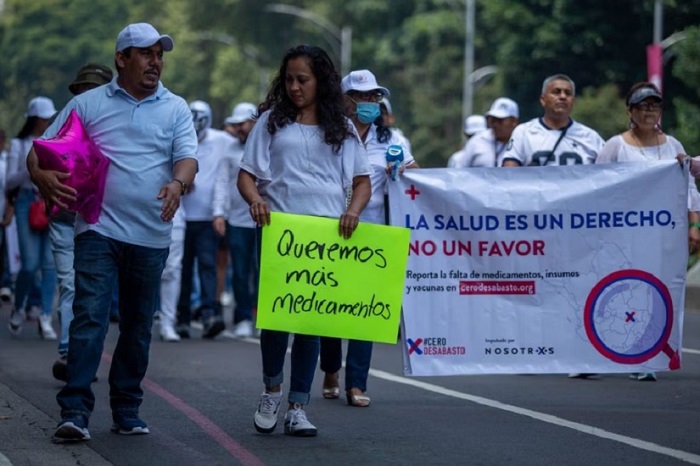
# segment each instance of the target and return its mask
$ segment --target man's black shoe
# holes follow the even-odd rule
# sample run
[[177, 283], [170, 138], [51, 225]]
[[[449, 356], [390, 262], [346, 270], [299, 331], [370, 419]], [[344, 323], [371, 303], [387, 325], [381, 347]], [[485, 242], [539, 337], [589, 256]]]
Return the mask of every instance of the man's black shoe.
[[189, 339], [190, 337], [189, 325], [182, 324], [178, 324], [175, 329], [176, 333], [180, 336], [181, 339]]
[[207, 339], [212, 339], [224, 331], [225, 325], [220, 317], [211, 317], [205, 322], [203, 331], [202, 338]]

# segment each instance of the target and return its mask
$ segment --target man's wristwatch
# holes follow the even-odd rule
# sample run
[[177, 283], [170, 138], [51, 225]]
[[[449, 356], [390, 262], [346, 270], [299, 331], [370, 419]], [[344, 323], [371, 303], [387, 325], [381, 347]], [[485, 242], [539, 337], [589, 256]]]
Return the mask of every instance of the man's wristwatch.
[[170, 182], [177, 182], [180, 184], [181, 188], [181, 195], [185, 195], [187, 192], [187, 183], [184, 181], [176, 178], [172, 178], [174, 179]]

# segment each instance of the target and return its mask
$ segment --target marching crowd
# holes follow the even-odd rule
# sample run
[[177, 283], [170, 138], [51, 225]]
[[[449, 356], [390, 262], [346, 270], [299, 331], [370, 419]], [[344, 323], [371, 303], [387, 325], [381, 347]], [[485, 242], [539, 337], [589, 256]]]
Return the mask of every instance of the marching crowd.
[[[37, 321], [40, 338], [60, 341], [52, 375], [66, 383], [57, 396], [62, 418], [53, 436], [55, 442], [89, 440], [88, 425], [95, 401], [92, 389], [110, 320], [121, 321], [109, 377], [113, 431], [124, 435], [148, 434], [148, 427], [139, 415], [154, 317], [158, 319], [158, 335], [166, 343], [191, 338], [192, 321], [201, 321], [203, 339], [216, 338], [226, 327], [222, 314], [222, 299], [230, 288], [235, 301], [233, 336], [260, 338], [263, 388], [254, 417], [257, 432], [274, 432], [283, 398], [283, 367], [290, 334], [254, 328], [260, 228], [270, 223], [270, 211], [337, 218], [339, 234], [349, 239], [359, 222], [386, 223], [386, 183], [391, 175], [386, 152], [395, 145], [404, 153], [399, 170], [419, 168], [406, 137], [394, 126], [389, 89], [380, 85], [371, 70], [356, 70], [341, 78], [325, 50], [307, 44], [291, 48], [284, 56], [263, 103], [240, 102], [217, 130], [209, 103], [199, 100], [188, 103], [168, 90], [160, 80], [164, 53], [172, 50], [175, 42], [146, 22], [126, 26], [117, 37], [115, 49], [116, 77], [109, 67], [90, 63], [81, 68], [68, 88], [75, 97], [58, 112], [49, 98], [39, 96], [29, 101], [25, 124], [0, 158], [3, 218], [0, 305], [10, 311], [8, 330], [18, 337], [27, 321]], [[659, 128], [664, 98], [651, 82], [636, 83], [626, 96], [629, 129], [605, 142], [596, 131], [571, 118], [576, 92], [574, 81], [561, 73], [545, 78], [539, 97], [544, 115], [520, 124], [518, 104], [505, 96], [495, 100], [485, 115], [471, 115], [464, 123], [465, 145], [448, 159], [449, 168], [547, 166], [675, 159], [686, 152], [679, 142]], [[92, 224], [66, 207], [82, 194], [67, 182], [73, 174], [43, 168], [32, 142], [57, 138], [72, 111], [78, 115], [92, 140], [110, 162], [99, 220]], [[316, 436], [317, 430], [305, 413], [317, 364], [324, 373], [322, 397], [328, 399], [340, 398], [341, 340], [300, 334], [293, 337], [284, 431], [291, 436]], [[345, 357], [344, 390], [348, 405], [368, 408], [367, 382], [373, 343], [350, 340]], [[692, 180], [688, 187], [689, 249], [696, 252], [700, 239], [700, 196]], [[52, 320], [56, 288], [58, 292], [59, 333]], [[631, 375], [637, 380], [657, 380], [654, 373]], [[21, 258], [15, 278], [8, 259]], [[0, 130], [0, 151], [7, 136]], [[700, 171], [700, 163], [693, 163], [690, 172]]]

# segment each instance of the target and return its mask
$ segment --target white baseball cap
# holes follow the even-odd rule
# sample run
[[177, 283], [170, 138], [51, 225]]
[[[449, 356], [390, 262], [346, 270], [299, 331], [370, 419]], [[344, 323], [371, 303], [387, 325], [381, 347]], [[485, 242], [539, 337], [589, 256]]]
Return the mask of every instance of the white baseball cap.
[[249, 120], [253, 120], [257, 111], [256, 105], [247, 102], [243, 102], [236, 105], [233, 110], [231, 115], [225, 119], [225, 124], [238, 124], [243, 123]]
[[161, 35], [150, 23], [135, 23], [127, 26], [119, 33], [115, 48], [117, 52], [122, 51], [130, 47], [145, 48], [152, 46], [157, 42], [160, 42], [164, 51], [173, 51], [174, 45], [172, 38], [167, 35]]
[[495, 100], [486, 115], [492, 117], [496, 118], [501, 119], [509, 117], [519, 118], [519, 108], [516, 102], [511, 99], [504, 97], [502, 97]]
[[56, 110], [53, 101], [47, 97], [39, 96], [31, 99], [28, 105], [28, 109], [25, 117], [37, 117], [43, 119], [50, 119], [56, 112]]
[[465, 119], [464, 128], [464, 132], [466, 135], [471, 136], [480, 131], [487, 129], [486, 120], [484, 116], [480, 115], [471, 115]]
[[351, 72], [342, 79], [341, 84], [341, 89], [343, 94], [353, 91], [365, 92], [377, 90], [381, 92], [385, 97], [390, 95], [389, 89], [378, 85], [377, 81], [373, 73], [368, 70], [357, 70]]

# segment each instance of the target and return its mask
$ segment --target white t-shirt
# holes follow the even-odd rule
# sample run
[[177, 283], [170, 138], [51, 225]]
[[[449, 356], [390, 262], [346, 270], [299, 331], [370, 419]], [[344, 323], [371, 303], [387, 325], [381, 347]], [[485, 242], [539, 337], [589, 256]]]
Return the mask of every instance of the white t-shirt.
[[395, 143], [403, 147], [405, 152], [412, 152], [411, 145], [409, 140], [401, 129], [394, 127], [390, 128], [393, 137], [399, 142]]
[[18, 187], [26, 189], [36, 189], [31, 181], [26, 164], [27, 156], [33, 145], [34, 136], [29, 136], [23, 139], [13, 138], [11, 141], [10, 150], [7, 159], [5, 186], [5, 190], [10, 190]]
[[[351, 187], [354, 176], [371, 174], [368, 156], [357, 135], [346, 139], [337, 153], [333, 151], [333, 147], [324, 142], [322, 130], [317, 126], [293, 123], [277, 129], [274, 135], [269, 134], [267, 126], [270, 110], [261, 115], [249, 136], [246, 143], [241, 168], [257, 178], [259, 192], [268, 203], [271, 211], [336, 218], [340, 217], [346, 209], [346, 193]], [[348, 127], [354, 128], [351, 122], [347, 120]]]
[[447, 168], [464, 168], [463, 160], [465, 156], [465, 150], [464, 145], [461, 149], [453, 153], [448, 159], [447, 164]]
[[5, 206], [6, 202], [5, 191], [6, 179], [7, 163], [8, 155], [6, 151], [0, 148], [0, 214], [4, 214]]
[[214, 188], [214, 195], [213, 210], [214, 216], [224, 216], [229, 224], [233, 226], [254, 228], [255, 224], [249, 212], [249, 206], [241, 195], [237, 187], [237, 181], [241, 162], [244, 152], [244, 145], [236, 138], [232, 138], [233, 142], [231, 156], [226, 158], [221, 165], [218, 172]]
[[194, 183], [194, 189], [182, 198], [181, 202], [184, 207], [186, 221], [212, 221], [214, 216], [213, 206], [215, 181], [222, 165], [231, 157], [234, 150], [234, 140], [226, 132], [209, 127], [203, 140], [199, 141], [197, 150], [198, 170]]
[[458, 162], [462, 164], [456, 168], [481, 167], [493, 167], [502, 165], [502, 158], [507, 144], [496, 140], [492, 130], [488, 129], [474, 134], [466, 143], [464, 149], [464, 154]]
[[[521, 166], [536, 165], [540, 166], [549, 165], [560, 165], [593, 164], [604, 143], [599, 134], [590, 128], [571, 119], [569, 126], [561, 130], [548, 128], [540, 117], [517, 126], [512, 133], [510, 141], [503, 155], [503, 161], [512, 160], [519, 162]], [[565, 132], [558, 145], [557, 144], [564, 130]], [[556, 144], [556, 149], [553, 155], [552, 150]]]
[[[596, 159], [596, 163], [613, 163], [617, 162], [628, 163], [642, 163], [659, 160], [674, 160], [678, 154], [685, 154], [685, 150], [680, 142], [672, 136], [666, 135], [666, 141], [658, 146], [639, 147], [627, 143], [621, 135], [615, 135], [607, 141]], [[692, 211], [696, 211], [700, 210], [700, 194], [695, 185], [695, 180], [689, 176], [688, 197], [688, 209]]]
[[384, 195], [387, 189], [387, 181], [389, 178], [385, 170], [387, 165], [386, 156], [387, 148], [391, 145], [401, 145], [404, 152], [404, 159], [401, 165], [406, 166], [415, 162], [409, 148], [403, 146], [401, 138], [397, 137], [396, 133], [392, 131], [389, 141], [382, 143], [377, 140], [376, 126], [373, 123], [368, 130], [364, 144], [368, 154], [372, 172], [370, 176], [372, 188], [370, 200], [360, 216], [361, 221], [379, 224], [385, 224]]
[[172, 219], [172, 225], [173, 229], [184, 229], [186, 226], [184, 208], [181, 203]]

